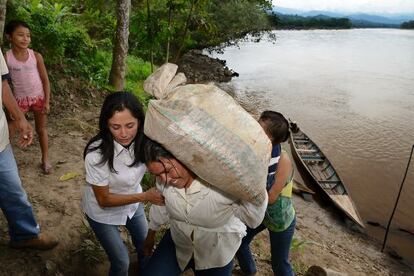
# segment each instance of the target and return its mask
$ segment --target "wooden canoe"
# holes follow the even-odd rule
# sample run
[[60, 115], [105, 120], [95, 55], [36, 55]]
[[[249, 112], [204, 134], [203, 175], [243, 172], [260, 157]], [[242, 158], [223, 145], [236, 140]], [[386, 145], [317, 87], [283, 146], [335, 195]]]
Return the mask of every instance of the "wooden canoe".
[[359, 226], [364, 227], [364, 224], [343, 182], [329, 160], [315, 143], [302, 131], [297, 127], [296, 123], [291, 123], [291, 127], [290, 142], [293, 156], [302, 166], [316, 184], [333, 202], [340, 210]]

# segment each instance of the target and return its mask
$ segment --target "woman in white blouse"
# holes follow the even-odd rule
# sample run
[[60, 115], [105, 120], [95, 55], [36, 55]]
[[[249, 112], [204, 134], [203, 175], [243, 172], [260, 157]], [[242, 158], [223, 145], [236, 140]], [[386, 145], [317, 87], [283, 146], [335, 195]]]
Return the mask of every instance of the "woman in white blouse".
[[250, 227], [256, 227], [262, 222], [267, 205], [267, 199], [260, 207], [247, 202], [240, 201], [210, 185], [198, 177], [155, 141], [148, 139], [144, 146], [145, 160], [149, 172], [157, 177], [157, 187], [162, 193], [165, 198], [165, 206], [151, 206], [149, 230], [145, 244], [145, 253], [150, 255], [154, 244], [155, 234], [162, 224], [169, 222], [170, 228], [163, 237], [145, 268], [143, 275], [153, 276], [170, 275], [178, 275], [187, 268], [191, 267], [196, 275], [212, 275], [216, 276], [231, 275], [233, 264], [232, 260], [240, 245], [243, 237], [246, 233], [246, 224]]
[[163, 198], [159, 191], [153, 188], [143, 193], [140, 183], [146, 170], [146, 166], [143, 162], [143, 152], [142, 148], [144, 139], [143, 130], [144, 114], [141, 104], [135, 96], [127, 92], [117, 92], [107, 96], [103, 104], [99, 120], [99, 133], [89, 141], [84, 151], [86, 178], [87, 183], [82, 201], [82, 208], [93, 231], [108, 255], [111, 264], [109, 275], [128, 275], [129, 259], [128, 251], [121, 238], [118, 226], [123, 225], [128, 229], [138, 253], [138, 260], [143, 256], [143, 245], [148, 229], [148, 224], [145, 216], [142, 202], [148, 201], [157, 204], [163, 204]]

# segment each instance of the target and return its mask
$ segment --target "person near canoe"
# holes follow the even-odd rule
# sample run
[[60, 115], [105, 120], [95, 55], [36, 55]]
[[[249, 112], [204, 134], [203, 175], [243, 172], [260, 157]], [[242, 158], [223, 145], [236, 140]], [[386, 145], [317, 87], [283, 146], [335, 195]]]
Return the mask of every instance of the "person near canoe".
[[286, 276], [294, 275], [289, 259], [289, 251], [294, 232], [296, 222], [295, 215], [295, 211], [293, 207], [291, 198], [292, 192], [292, 177], [293, 173], [292, 164], [287, 153], [281, 150], [281, 143], [286, 141], [290, 135], [289, 130], [289, 124], [285, 117], [280, 113], [272, 111], [264, 111], [259, 118], [259, 122], [272, 143], [272, 151], [268, 171], [267, 185], [269, 204], [262, 224], [256, 228], [247, 228], [247, 235], [243, 238], [242, 243], [236, 255], [242, 272], [248, 275], [253, 275], [257, 272], [256, 265], [250, 250], [250, 244], [255, 235], [267, 228], [269, 232], [271, 247], [271, 255], [272, 269], [275, 275]]

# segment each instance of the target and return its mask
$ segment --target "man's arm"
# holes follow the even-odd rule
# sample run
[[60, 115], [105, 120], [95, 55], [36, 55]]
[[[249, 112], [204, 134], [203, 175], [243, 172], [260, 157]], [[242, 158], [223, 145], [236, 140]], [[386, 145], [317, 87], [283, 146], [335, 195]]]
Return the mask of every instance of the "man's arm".
[[282, 150], [279, 161], [275, 175], [275, 178], [274, 183], [268, 192], [269, 200], [269, 205], [274, 204], [285, 186], [292, 172], [292, 164], [290, 159], [287, 153], [283, 151]]
[[33, 139], [33, 131], [31, 125], [27, 121], [24, 115], [18, 106], [13, 96], [7, 80], [2, 80], [2, 94], [3, 104], [15, 121], [19, 132], [19, 138], [18, 145], [23, 148], [24, 148], [31, 144]]

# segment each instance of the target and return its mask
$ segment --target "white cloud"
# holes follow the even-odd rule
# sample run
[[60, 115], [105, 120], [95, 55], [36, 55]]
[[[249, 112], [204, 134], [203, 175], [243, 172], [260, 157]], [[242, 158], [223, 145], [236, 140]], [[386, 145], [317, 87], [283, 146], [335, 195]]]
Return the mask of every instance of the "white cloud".
[[414, 0], [273, 0], [273, 5], [289, 8], [304, 10], [323, 10], [330, 11], [353, 12], [387, 13], [414, 13]]

